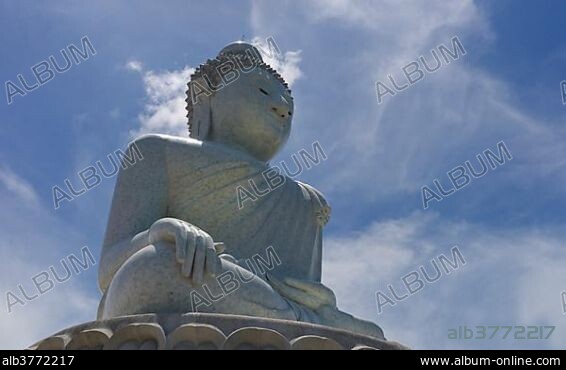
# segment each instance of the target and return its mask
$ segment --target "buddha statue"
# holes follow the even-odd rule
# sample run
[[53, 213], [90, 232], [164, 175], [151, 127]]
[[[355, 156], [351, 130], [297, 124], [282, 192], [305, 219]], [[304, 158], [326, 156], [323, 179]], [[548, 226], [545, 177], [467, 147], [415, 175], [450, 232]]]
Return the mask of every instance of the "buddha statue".
[[[199, 66], [188, 83], [187, 106], [190, 137], [185, 138], [154, 134], [141, 136], [134, 143], [143, 155], [143, 159], [119, 173], [115, 188], [99, 266], [99, 285], [103, 293], [98, 312], [98, 320], [145, 313], [182, 313], [195, 312], [250, 316], [313, 323], [384, 339], [382, 330], [373, 323], [356, 318], [337, 309], [334, 292], [321, 283], [322, 233], [331, 211], [323, 195], [311, 186], [288, 178], [256, 201], [239, 206], [237, 188], [248, 184], [251, 179], [260, 188], [267, 189], [269, 162], [282, 148], [290, 134], [294, 108], [291, 92], [282, 77], [263, 61], [257, 49], [249, 43], [237, 42], [224, 47], [217, 57]], [[250, 268], [249, 260], [256, 256], [265, 256], [268, 247], [277, 263], [272, 263], [269, 269]], [[227, 290], [228, 280], [241, 279], [236, 289]]]

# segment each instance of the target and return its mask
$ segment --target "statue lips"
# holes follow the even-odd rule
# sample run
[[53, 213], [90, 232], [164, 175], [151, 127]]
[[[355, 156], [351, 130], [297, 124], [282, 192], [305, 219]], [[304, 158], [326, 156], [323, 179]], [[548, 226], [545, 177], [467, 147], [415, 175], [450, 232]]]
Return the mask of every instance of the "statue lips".
[[284, 134], [288, 124], [288, 118], [283, 118], [281, 117], [272, 110], [267, 115], [266, 113], [265, 121], [267, 121], [266, 129], [269, 130], [274, 130], [277, 136]]

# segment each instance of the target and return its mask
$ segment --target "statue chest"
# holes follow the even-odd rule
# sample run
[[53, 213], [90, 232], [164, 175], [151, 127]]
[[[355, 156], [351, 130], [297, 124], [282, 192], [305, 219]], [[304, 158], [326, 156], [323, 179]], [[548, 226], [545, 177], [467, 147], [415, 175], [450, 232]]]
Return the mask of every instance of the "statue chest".
[[269, 247], [273, 247], [282, 261], [287, 263], [295, 276], [306, 276], [310, 271], [313, 253], [320, 230], [316, 212], [317, 204], [303, 185], [283, 176], [278, 176], [276, 172], [254, 167], [242, 162], [210, 164], [205, 168], [188, 171], [175, 171], [169, 185], [169, 202], [168, 216], [182, 219], [201, 228], [210, 234], [215, 241], [223, 241], [226, 245], [226, 252], [238, 258], [249, 258], [255, 255], [261, 255]]

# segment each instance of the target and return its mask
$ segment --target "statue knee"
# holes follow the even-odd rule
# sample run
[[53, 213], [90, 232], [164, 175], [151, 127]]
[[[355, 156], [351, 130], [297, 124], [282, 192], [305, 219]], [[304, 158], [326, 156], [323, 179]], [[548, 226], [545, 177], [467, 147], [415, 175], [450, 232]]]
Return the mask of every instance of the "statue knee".
[[148, 312], [158, 312], [163, 303], [168, 301], [174, 293], [170, 287], [182, 279], [175, 258], [174, 248], [167, 243], [157, 243], [145, 247], [134, 254], [120, 267], [114, 276], [105, 294], [105, 298], [99, 314], [105, 318]]

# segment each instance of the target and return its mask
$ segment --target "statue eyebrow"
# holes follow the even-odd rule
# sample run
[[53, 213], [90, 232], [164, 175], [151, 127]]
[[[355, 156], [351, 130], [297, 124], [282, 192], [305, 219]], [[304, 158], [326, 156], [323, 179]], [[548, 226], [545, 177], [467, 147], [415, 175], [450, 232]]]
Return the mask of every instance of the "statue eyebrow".
[[259, 89], [262, 93], [266, 95], [271, 95], [269, 93], [262, 88], [259, 88]]

